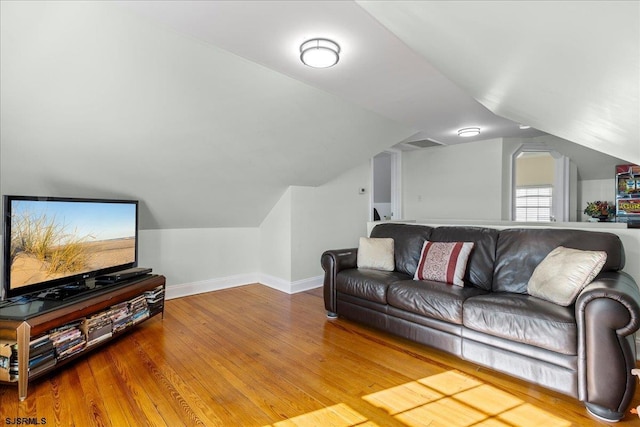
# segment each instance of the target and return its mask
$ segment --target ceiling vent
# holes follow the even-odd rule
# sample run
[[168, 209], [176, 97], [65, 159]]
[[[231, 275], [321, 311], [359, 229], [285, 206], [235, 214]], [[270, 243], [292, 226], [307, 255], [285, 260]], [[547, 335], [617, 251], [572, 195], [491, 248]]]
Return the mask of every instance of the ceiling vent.
[[420, 140], [407, 142], [405, 144], [413, 146], [419, 148], [426, 148], [440, 146], [444, 145], [442, 144], [430, 139], [422, 139], [424, 140]]

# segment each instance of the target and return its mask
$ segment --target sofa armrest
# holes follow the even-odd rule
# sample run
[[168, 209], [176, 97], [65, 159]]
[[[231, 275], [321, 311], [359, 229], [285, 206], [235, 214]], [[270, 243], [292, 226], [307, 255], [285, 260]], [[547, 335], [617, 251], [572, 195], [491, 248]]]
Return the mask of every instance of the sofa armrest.
[[321, 257], [321, 265], [325, 272], [324, 279], [324, 295], [325, 307], [331, 317], [335, 317], [337, 313], [336, 281], [336, 277], [339, 272], [344, 269], [353, 268], [357, 268], [357, 248], [349, 248], [351, 249], [331, 250], [325, 251]]
[[606, 272], [601, 274], [580, 293], [576, 301], [575, 309], [578, 332], [578, 391], [579, 399], [585, 402], [590, 411], [605, 418], [614, 418], [618, 415], [622, 416], [630, 404], [635, 390], [635, 379], [631, 372], [636, 363], [635, 333], [640, 327], [640, 290], [632, 277], [623, 272]]

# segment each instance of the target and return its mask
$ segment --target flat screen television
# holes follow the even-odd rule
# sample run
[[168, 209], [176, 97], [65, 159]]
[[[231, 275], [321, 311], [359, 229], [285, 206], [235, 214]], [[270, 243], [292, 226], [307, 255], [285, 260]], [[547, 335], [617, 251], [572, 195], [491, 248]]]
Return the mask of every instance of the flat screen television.
[[4, 226], [3, 231], [3, 282], [5, 299], [61, 286], [80, 285], [97, 276], [138, 266], [138, 200], [121, 200], [16, 196], [3, 197]]

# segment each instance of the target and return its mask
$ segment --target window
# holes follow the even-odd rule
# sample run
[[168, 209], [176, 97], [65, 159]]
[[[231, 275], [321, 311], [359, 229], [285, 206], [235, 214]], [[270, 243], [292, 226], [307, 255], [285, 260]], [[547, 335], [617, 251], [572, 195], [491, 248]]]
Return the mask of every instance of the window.
[[552, 221], [552, 200], [553, 186], [549, 185], [544, 185], [540, 186], [524, 186], [516, 188], [516, 196], [515, 205], [516, 221], [527, 222], [548, 222]]

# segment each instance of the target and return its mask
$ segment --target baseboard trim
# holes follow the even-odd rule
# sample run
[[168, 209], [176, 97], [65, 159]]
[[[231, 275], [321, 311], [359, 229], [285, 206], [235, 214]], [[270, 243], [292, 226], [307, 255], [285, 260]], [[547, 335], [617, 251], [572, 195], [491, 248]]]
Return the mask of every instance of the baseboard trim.
[[292, 282], [287, 281], [283, 279], [265, 274], [260, 274], [259, 282], [262, 284], [289, 294], [292, 294], [317, 288], [323, 286], [323, 276], [317, 276]]
[[192, 295], [224, 289], [241, 286], [258, 282], [258, 274], [246, 274], [244, 275], [228, 276], [228, 277], [205, 280], [196, 282], [173, 285], [169, 284], [166, 288], [166, 299], [178, 298]]
[[177, 298], [236, 287], [250, 284], [259, 283], [285, 293], [292, 294], [317, 288], [323, 286], [323, 276], [318, 276], [291, 282], [277, 277], [259, 273], [253, 273], [206, 280], [196, 282], [173, 285], [169, 284], [166, 288], [166, 299], [170, 299]]

